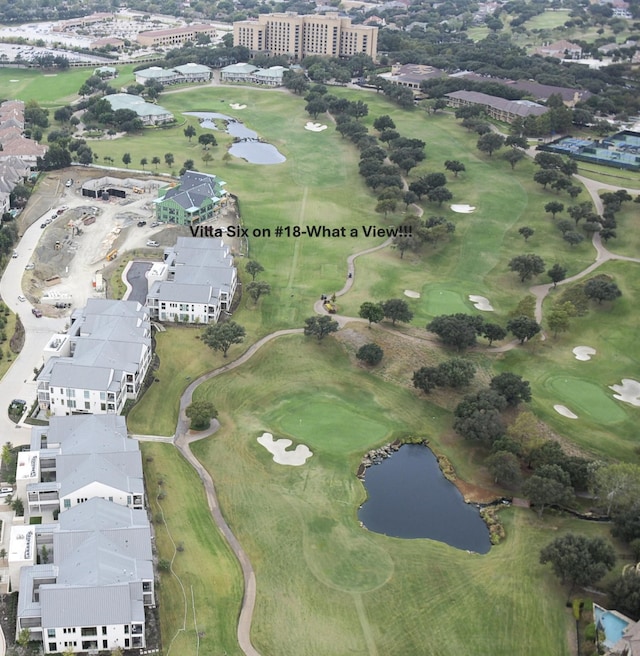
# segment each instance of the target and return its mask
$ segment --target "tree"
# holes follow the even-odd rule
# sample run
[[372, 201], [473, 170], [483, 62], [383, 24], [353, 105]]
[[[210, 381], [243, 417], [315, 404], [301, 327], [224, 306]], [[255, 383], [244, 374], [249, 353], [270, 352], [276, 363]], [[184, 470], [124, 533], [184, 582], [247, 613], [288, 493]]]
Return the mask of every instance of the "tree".
[[509, 372], [504, 372], [492, 378], [490, 384], [490, 388], [503, 396], [509, 406], [514, 407], [518, 406], [520, 402], [529, 402], [531, 399], [531, 391], [529, 382], [525, 380], [519, 375]]
[[564, 233], [562, 238], [572, 247], [582, 242], [586, 238], [582, 234], [572, 230]]
[[557, 181], [560, 177], [559, 171], [552, 169], [541, 169], [534, 174], [533, 178], [535, 182], [542, 185], [545, 190], [547, 185], [551, 184]]
[[619, 463], [599, 467], [593, 474], [593, 490], [601, 502], [605, 504], [607, 515], [633, 505], [636, 500], [640, 498], [640, 466], [629, 463]]
[[260, 273], [264, 271], [264, 267], [258, 262], [254, 260], [249, 260], [247, 263], [245, 268], [248, 274], [252, 276], [252, 281], [255, 281], [256, 276]]
[[454, 418], [453, 429], [465, 438], [481, 442], [486, 446], [490, 446], [498, 439], [504, 435], [505, 427], [501, 417], [501, 412], [507, 406], [503, 397], [492, 390], [484, 389], [473, 395], [465, 396], [454, 411]]
[[190, 428], [193, 430], [199, 431], [208, 429], [210, 425], [210, 420], [217, 417], [218, 413], [214, 406], [211, 402], [204, 400], [192, 402], [185, 410], [185, 414], [191, 421]]
[[485, 323], [483, 329], [482, 336], [489, 340], [489, 346], [492, 346], [493, 341], [499, 341], [503, 339], [507, 336], [507, 330], [501, 326], [497, 324], [489, 323]]
[[441, 385], [441, 381], [437, 367], [422, 367], [413, 373], [412, 381], [415, 388], [422, 390], [423, 392], [427, 394], [434, 389]]
[[529, 147], [528, 141], [525, 137], [518, 135], [513, 135], [513, 134], [506, 137], [505, 141], [505, 145], [510, 147], [513, 149], [520, 149], [525, 150]]
[[525, 316], [519, 316], [513, 318], [508, 321], [506, 326], [507, 330], [520, 340], [520, 344], [523, 344], [525, 340], [529, 340], [535, 336], [540, 330], [540, 325], [535, 320]]
[[552, 477], [540, 475], [536, 473], [527, 480], [523, 486], [522, 492], [536, 508], [539, 517], [541, 517], [546, 506], [564, 503], [570, 498], [571, 490], [561, 482]]
[[190, 143], [192, 138], [196, 135], [196, 130], [193, 125], [189, 125], [183, 130], [184, 134], [188, 139]]
[[397, 207], [397, 200], [390, 198], [386, 198], [378, 201], [378, 202], [375, 208], [376, 213], [383, 213], [386, 219], [389, 212], [394, 212]]
[[131, 155], [131, 154], [127, 152], [125, 153], [124, 153], [122, 157], [122, 162], [126, 165], [127, 169], [132, 160]]
[[16, 497], [11, 500], [10, 506], [15, 513], [19, 517], [24, 516], [24, 504], [22, 498]]
[[458, 173], [466, 171], [466, 168], [464, 164], [457, 160], [446, 160], [444, 164], [446, 170], [453, 171], [454, 177], [458, 178]]
[[563, 203], [556, 201], [552, 201], [544, 205], [545, 212], [551, 213], [553, 219], [555, 219], [556, 215], [564, 210], [564, 206]]
[[385, 318], [392, 320], [392, 325], [395, 325], [396, 321], [406, 322], [407, 323], [411, 321], [413, 317], [413, 313], [409, 308], [407, 302], [402, 299], [390, 299], [382, 303], [382, 307]]
[[518, 231], [520, 235], [522, 235], [525, 240], [525, 242], [527, 241], [529, 240], [527, 239], [533, 235], [535, 231], [531, 228], [527, 226], [522, 226]]
[[365, 302], [360, 306], [359, 313], [360, 317], [368, 320], [370, 329], [372, 323], [379, 323], [384, 317], [384, 311], [380, 303]]
[[485, 465], [493, 477], [495, 483], [499, 483], [509, 487], [516, 487], [519, 483], [521, 479], [520, 463], [516, 455], [507, 451], [497, 451], [488, 457], [485, 461]]
[[381, 133], [386, 129], [395, 129], [395, 124], [391, 117], [387, 115], [383, 115], [378, 117], [374, 120], [373, 125], [374, 129]]
[[566, 332], [570, 326], [570, 315], [563, 307], [555, 307], [547, 314], [547, 324], [549, 328], [553, 333], [555, 338], [561, 332]]
[[19, 646], [25, 651], [31, 639], [30, 630], [27, 628], [23, 628], [19, 633], [16, 641]]
[[267, 282], [261, 281], [251, 281], [246, 288], [247, 293], [250, 295], [254, 302], [254, 306], [257, 305], [258, 300], [262, 295], [266, 295], [270, 294], [271, 290], [270, 286]]
[[432, 189], [428, 191], [427, 196], [430, 201], [437, 203], [439, 207], [445, 202], [450, 201], [453, 197], [452, 193], [445, 187], [440, 186]]
[[165, 163], [166, 163], [168, 167], [171, 167], [175, 161], [174, 156], [172, 153], [166, 153], [164, 156]]
[[622, 293], [615, 282], [600, 277], [591, 279], [584, 284], [584, 294], [590, 299], [595, 300], [600, 304], [604, 301], [612, 301], [621, 296]]
[[458, 388], [469, 385], [475, 376], [476, 371], [476, 367], [474, 363], [469, 360], [457, 357], [441, 363], [438, 367], [438, 375], [441, 381], [440, 385], [454, 388]]
[[158, 166], [161, 162], [160, 158], [158, 156], [154, 156], [151, 161], [151, 162], [155, 167], [157, 171]]
[[566, 219], [560, 219], [557, 223], [557, 228], [559, 229], [563, 236], [567, 233], [573, 230], [573, 225], [570, 220]]
[[478, 150], [488, 153], [491, 158], [493, 152], [499, 150], [504, 144], [504, 137], [494, 132], [489, 132], [484, 134], [478, 139], [477, 146]]
[[206, 151], [202, 156], [202, 160], [205, 164], [205, 166], [208, 166], [210, 162], [214, 159], [210, 152]]
[[544, 272], [544, 261], [540, 256], [531, 253], [517, 256], [511, 259], [508, 266], [511, 271], [517, 272], [520, 277], [520, 282], [524, 282], [534, 276]]
[[142, 157], [144, 158], [141, 158], [140, 163], [143, 169], [144, 170], [145, 170], [145, 166], [148, 164], [148, 160], [146, 157]]
[[427, 330], [438, 335], [442, 342], [448, 346], [455, 347], [460, 351], [475, 344], [477, 336], [481, 335], [484, 328], [484, 320], [479, 316], [467, 315], [463, 313], [459, 313], [452, 315], [441, 315], [433, 319], [426, 327]]
[[565, 267], [558, 263], [555, 263], [547, 272], [548, 277], [550, 278], [553, 283], [554, 288], [556, 288], [558, 283], [565, 279], [567, 271], [566, 267]]
[[525, 158], [525, 154], [523, 151], [516, 149], [511, 149], [506, 152], [502, 156], [510, 165], [513, 171], [518, 163]]
[[576, 585], [581, 586], [588, 586], [594, 584], [613, 568], [616, 558], [614, 548], [601, 537], [590, 537], [568, 533], [555, 539], [540, 551], [540, 564], [551, 563], [555, 574], [560, 578], [562, 583], [570, 585], [569, 596]]
[[374, 366], [380, 363], [383, 357], [383, 349], [375, 343], [368, 343], [357, 349], [356, 358], [371, 366]]
[[620, 576], [612, 582], [609, 588], [609, 602], [608, 606], [636, 620], [640, 619], [640, 572], [634, 566], [625, 566]]
[[213, 324], [208, 326], [202, 339], [211, 348], [217, 351], [222, 351], [223, 357], [227, 358], [227, 352], [231, 345], [241, 343], [244, 339], [246, 332], [244, 327], [233, 321]]
[[507, 429], [507, 436], [518, 445], [518, 452], [525, 460], [529, 464], [530, 456], [533, 450], [541, 446], [545, 440], [544, 430], [533, 413], [529, 411], [525, 411], [519, 413], [515, 420]]
[[309, 336], [315, 336], [319, 342], [328, 334], [335, 332], [339, 329], [339, 325], [337, 321], [333, 320], [327, 314], [322, 316], [315, 316], [305, 319], [304, 335]]
[[202, 133], [198, 138], [198, 142], [203, 146], [205, 150], [209, 148], [209, 146], [217, 146], [217, 141], [214, 135], [209, 133]]

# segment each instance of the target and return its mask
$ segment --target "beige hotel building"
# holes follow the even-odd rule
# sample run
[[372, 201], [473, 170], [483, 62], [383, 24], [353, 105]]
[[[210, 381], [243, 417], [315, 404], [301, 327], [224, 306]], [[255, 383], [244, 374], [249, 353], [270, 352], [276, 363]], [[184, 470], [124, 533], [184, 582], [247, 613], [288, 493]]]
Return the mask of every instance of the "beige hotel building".
[[272, 56], [284, 55], [296, 60], [313, 55], [337, 57], [348, 57], [361, 53], [368, 55], [375, 60], [377, 55], [377, 27], [358, 25], [351, 25], [351, 20], [334, 13], [328, 13], [324, 15], [299, 15], [291, 13], [261, 14], [257, 20], [238, 21], [233, 23], [234, 46], [245, 46], [254, 53], [267, 53]]

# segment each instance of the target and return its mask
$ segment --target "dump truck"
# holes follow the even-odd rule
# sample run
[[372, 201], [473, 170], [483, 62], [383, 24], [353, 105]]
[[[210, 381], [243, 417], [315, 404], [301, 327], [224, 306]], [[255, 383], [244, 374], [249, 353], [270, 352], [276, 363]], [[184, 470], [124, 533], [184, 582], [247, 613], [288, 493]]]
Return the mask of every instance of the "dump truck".
[[107, 261], [111, 261], [115, 259], [117, 257], [118, 253], [117, 249], [112, 249], [114, 250], [109, 251], [106, 256], [105, 258]]

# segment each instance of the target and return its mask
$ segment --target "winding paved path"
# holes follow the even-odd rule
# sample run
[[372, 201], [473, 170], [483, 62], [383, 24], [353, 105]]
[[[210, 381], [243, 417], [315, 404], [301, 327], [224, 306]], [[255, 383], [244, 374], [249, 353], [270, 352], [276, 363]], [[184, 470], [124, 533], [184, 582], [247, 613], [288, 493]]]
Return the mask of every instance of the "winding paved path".
[[[212, 477], [191, 451], [190, 444], [214, 434], [220, 426], [215, 420], [209, 430], [202, 432], [189, 431], [189, 421], [184, 412], [191, 403], [195, 389], [204, 382], [234, 369], [244, 364], [264, 345], [281, 336], [304, 333], [302, 328], [280, 330], [261, 338], [236, 360], [203, 375], [191, 382], [181, 397], [178, 421], [173, 439], [175, 446], [196, 471], [203, 483], [210, 511], [214, 520], [240, 563], [244, 581], [244, 591], [237, 630], [238, 644], [246, 656], [261, 656], [252, 644], [250, 635], [253, 612], [256, 598], [256, 577], [249, 558], [227, 523], [221, 511]], [[582, 271], [562, 281], [558, 285], [568, 284], [584, 277], [607, 261], [618, 260], [640, 263], [640, 259], [614, 254], [602, 244], [599, 233], [594, 233], [592, 243], [596, 251], [596, 260]], [[389, 238], [380, 245], [356, 253], [347, 257], [347, 277], [343, 288], [335, 293], [336, 297], [344, 295], [351, 289], [355, 279], [355, 259], [390, 246], [393, 240]], [[602, 214], [602, 203], [598, 194], [599, 190], [617, 190], [621, 187], [595, 181], [576, 175], [577, 179], [585, 186], [590, 195], [598, 213]], [[536, 298], [535, 318], [538, 323], [542, 323], [542, 304], [554, 284], [534, 285], [529, 289]], [[342, 327], [352, 321], [367, 322], [363, 319], [336, 314], [331, 316]], [[488, 349], [490, 353], [505, 352], [517, 346], [518, 342], [515, 340], [501, 346]], [[437, 340], [394, 331], [405, 339], [425, 341]], [[319, 314], [327, 314], [322, 299], [314, 303], [314, 311]], [[629, 193], [640, 194], [640, 190], [626, 189]], [[148, 435], [146, 439], [162, 439]], [[144, 440], [145, 436], [136, 436]]]

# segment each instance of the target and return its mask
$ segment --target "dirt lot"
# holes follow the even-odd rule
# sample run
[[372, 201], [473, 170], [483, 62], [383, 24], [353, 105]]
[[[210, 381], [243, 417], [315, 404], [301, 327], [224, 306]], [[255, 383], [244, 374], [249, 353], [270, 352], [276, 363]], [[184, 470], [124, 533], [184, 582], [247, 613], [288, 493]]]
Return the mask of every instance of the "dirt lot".
[[[128, 252], [133, 251], [141, 255], [161, 258], [163, 247], [175, 244], [177, 237], [191, 234], [188, 228], [163, 224], [151, 229], [154, 218], [154, 199], [158, 196], [155, 188], [139, 193], [128, 192], [126, 198], [112, 197], [107, 201], [82, 196], [81, 187], [86, 181], [106, 175], [122, 178], [134, 177], [126, 172], [116, 172], [77, 167], [50, 173], [40, 182], [26, 209], [20, 217], [21, 230], [37, 222], [41, 223], [42, 235], [31, 259], [32, 269], [24, 271], [23, 292], [49, 316], [64, 315], [69, 310], [57, 309], [50, 303], [40, 303], [44, 295], [59, 297], [61, 302], [70, 301], [74, 307], [83, 306], [90, 297], [101, 297], [105, 294], [92, 286], [97, 272], [106, 277]], [[236, 221], [235, 211], [231, 208], [224, 211], [216, 225], [227, 225]], [[163, 185], [170, 179], [159, 177], [145, 176], [141, 182]], [[118, 250], [118, 258], [109, 263], [105, 256], [113, 250]], [[146, 247], [148, 239], [157, 242], [159, 247]], [[65, 181], [73, 179], [73, 186], [65, 187]], [[145, 226], [138, 226], [138, 221], [147, 221]], [[232, 249], [238, 245], [230, 243]]]

